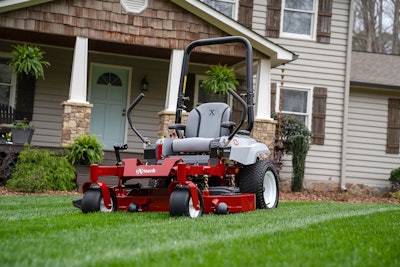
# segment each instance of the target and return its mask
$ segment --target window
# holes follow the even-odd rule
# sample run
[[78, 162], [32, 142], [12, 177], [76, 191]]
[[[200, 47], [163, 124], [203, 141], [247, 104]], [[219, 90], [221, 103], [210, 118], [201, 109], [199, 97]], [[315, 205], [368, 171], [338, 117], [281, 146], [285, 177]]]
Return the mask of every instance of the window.
[[232, 18], [237, 21], [238, 13], [238, 1], [240, 0], [203, 0], [201, 1], [208, 5], [227, 16]]
[[311, 92], [311, 88], [303, 88], [292, 86], [284, 86], [281, 90], [277, 89], [276, 96], [275, 111], [279, 113], [279, 104], [280, 94], [282, 90], [282, 114], [291, 114], [297, 117], [304, 122], [307, 127], [310, 128], [311, 122], [311, 103], [310, 98]]
[[7, 58], [4, 58], [0, 57], [0, 104], [13, 106], [14, 102], [15, 88], [15, 78], [13, 74], [12, 69], [7, 62], [11, 59]]
[[194, 108], [195, 107], [203, 103], [214, 102], [222, 102], [230, 104], [230, 97], [227, 96], [229, 95], [224, 95], [220, 94], [210, 93], [203, 88], [201, 86], [202, 81], [206, 79], [207, 76], [203, 75], [196, 75], [195, 82], [194, 104]]
[[283, 3], [282, 24], [281, 33], [282, 36], [300, 38], [311, 39], [315, 39], [316, 18], [317, 14], [317, 0], [305, 0], [301, 1], [293, 0], [284, 0]]
[[100, 76], [99, 77], [97, 81], [97, 84], [106, 85], [118, 86], [122, 86], [122, 82], [119, 77], [116, 74], [112, 73], [111, 73], [107, 72], [109, 73], [104, 73]]

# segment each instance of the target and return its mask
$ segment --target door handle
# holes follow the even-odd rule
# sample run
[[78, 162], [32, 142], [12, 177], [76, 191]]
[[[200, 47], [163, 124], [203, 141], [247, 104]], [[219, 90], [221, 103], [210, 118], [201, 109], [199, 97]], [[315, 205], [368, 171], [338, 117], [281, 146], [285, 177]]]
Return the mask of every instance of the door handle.
[[122, 112], [122, 116], [126, 116], [126, 109], [123, 109]]

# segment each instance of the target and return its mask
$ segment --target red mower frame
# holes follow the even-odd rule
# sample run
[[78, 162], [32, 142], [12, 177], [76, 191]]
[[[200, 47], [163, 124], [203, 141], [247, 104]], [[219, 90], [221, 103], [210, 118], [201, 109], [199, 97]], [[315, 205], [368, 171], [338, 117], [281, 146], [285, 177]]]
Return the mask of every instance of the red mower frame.
[[[213, 213], [222, 214], [251, 211], [257, 208], [277, 208], [279, 198], [278, 177], [273, 164], [268, 161], [260, 160], [248, 166], [228, 158], [231, 150], [230, 143], [239, 143], [240, 137], [248, 140], [254, 121], [252, 71], [252, 48], [247, 39], [237, 36], [199, 40], [192, 42], [185, 50], [183, 62], [175, 122], [170, 128], [175, 130], [178, 137], [183, 138], [181, 119], [184, 108], [186, 81], [188, 72], [190, 53], [197, 46], [233, 43], [242, 43], [246, 48], [246, 61], [247, 87], [246, 102], [232, 90], [228, 89], [233, 97], [242, 105], [243, 111], [240, 124], [232, 130], [223, 142], [210, 143], [209, 159], [203, 164], [186, 163], [187, 157], [179, 155], [165, 156], [163, 152], [165, 143], [161, 141], [151, 145], [149, 140], [141, 135], [133, 125], [131, 114], [134, 108], [145, 95], [141, 93], [132, 103], [127, 111], [128, 119], [131, 128], [145, 145], [144, 156], [145, 161], [135, 158], [121, 160], [120, 151], [127, 149], [127, 145], [114, 145], [117, 162], [115, 166], [101, 166], [96, 164], [90, 165], [90, 180], [84, 183], [82, 189], [84, 198], [72, 201], [74, 206], [81, 209], [84, 213], [98, 211], [108, 212], [117, 210], [133, 212], [148, 211], [170, 212], [170, 216], [188, 216], [194, 218], [199, 217], [204, 213]], [[111, 177], [117, 178], [117, 184], [111, 187], [102, 181], [102, 177]], [[254, 176], [260, 176], [242, 183], [242, 173], [249, 173]], [[239, 130], [246, 119], [248, 124], [246, 130]], [[264, 151], [269, 151], [264, 144], [256, 143], [256, 146], [262, 147]], [[149, 181], [148, 185], [144, 186], [139, 182]], [[272, 187], [270, 191], [266, 190], [265, 186]]]

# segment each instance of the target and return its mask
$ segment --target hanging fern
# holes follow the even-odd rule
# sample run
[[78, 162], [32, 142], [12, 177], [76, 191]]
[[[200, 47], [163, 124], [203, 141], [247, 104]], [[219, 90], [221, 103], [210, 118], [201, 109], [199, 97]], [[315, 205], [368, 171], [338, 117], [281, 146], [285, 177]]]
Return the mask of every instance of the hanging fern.
[[13, 72], [25, 74], [27, 76], [32, 76], [37, 79], [40, 77], [44, 79], [44, 71], [43, 67], [49, 67], [50, 63], [44, 60], [44, 56], [45, 52], [38, 47], [34, 45], [23, 44], [25, 45], [21, 45], [11, 46], [15, 49], [11, 52], [12, 58], [9, 63], [12, 68]]
[[229, 88], [236, 91], [236, 87], [239, 83], [234, 72], [234, 70], [226, 65], [216, 64], [218, 65], [211, 66], [205, 73], [209, 77], [202, 82], [201, 86], [210, 92], [218, 94], [228, 94], [228, 90]]

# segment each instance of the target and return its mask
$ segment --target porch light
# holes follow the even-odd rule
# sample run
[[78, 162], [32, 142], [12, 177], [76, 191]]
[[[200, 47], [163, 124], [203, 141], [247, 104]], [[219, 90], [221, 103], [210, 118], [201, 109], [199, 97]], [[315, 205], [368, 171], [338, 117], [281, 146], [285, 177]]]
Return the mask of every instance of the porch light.
[[146, 74], [141, 81], [141, 87], [142, 91], [147, 91], [148, 89], [148, 84], [149, 84], [146, 78]]
[[142, 91], [147, 91], [149, 87], [149, 83], [146, 78], [146, 76], [145, 74], [141, 82], [140, 83], [140, 84]]

